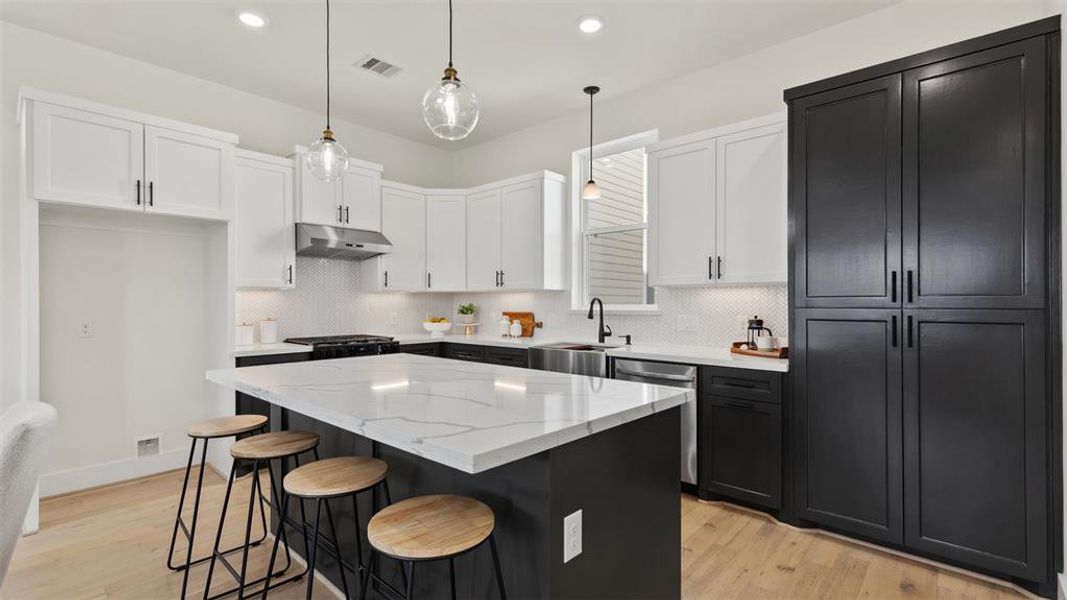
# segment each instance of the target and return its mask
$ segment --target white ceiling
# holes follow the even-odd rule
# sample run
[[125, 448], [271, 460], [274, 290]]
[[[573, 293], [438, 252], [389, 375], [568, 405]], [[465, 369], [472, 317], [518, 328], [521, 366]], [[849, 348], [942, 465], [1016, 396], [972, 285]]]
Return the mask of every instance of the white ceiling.
[[[599, 101], [715, 64], [882, 8], [898, 0], [732, 0], [559, 2], [455, 0], [455, 62], [461, 77], [478, 95], [482, 113], [476, 132], [461, 142], [438, 141], [423, 124], [419, 105], [426, 88], [440, 78], [447, 59], [447, 0], [408, 0], [378, 1], [332, 0], [334, 115], [415, 140], [456, 149], [516, 131], [587, 105], [582, 87], [596, 83], [603, 88]], [[324, 0], [104, 1], [2, 0], [0, 19], [312, 110], [324, 110]], [[400, 66], [404, 70], [390, 79], [356, 69], [352, 64], [369, 53]], [[267, 28], [252, 31], [235, 21], [236, 8], [252, 8], [270, 19]], [[605, 28], [592, 36], [577, 31], [577, 18], [590, 13], [604, 18]]]

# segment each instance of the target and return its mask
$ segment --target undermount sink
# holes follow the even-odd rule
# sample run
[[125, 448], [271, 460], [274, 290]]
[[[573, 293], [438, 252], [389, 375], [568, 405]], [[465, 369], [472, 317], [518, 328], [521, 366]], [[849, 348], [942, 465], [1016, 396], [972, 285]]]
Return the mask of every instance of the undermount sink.
[[541, 370], [600, 377], [607, 377], [607, 358], [604, 352], [614, 346], [603, 344], [596, 344], [561, 342], [530, 347], [529, 363], [531, 368]]

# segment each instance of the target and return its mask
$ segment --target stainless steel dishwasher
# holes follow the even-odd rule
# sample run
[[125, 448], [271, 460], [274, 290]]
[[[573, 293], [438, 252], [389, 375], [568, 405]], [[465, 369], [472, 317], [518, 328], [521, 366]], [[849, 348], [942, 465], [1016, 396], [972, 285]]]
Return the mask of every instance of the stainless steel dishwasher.
[[[625, 380], [660, 385], [696, 389], [697, 377], [697, 367], [691, 365], [622, 359], [614, 359], [614, 379]], [[696, 485], [697, 481], [696, 399], [681, 406], [681, 478], [683, 482]]]

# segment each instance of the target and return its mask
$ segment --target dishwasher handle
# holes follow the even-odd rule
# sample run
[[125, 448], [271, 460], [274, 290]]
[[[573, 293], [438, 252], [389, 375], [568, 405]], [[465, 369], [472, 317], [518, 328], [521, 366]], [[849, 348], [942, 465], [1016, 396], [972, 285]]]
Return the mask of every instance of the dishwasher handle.
[[695, 379], [687, 375], [675, 375], [671, 374], [645, 371], [637, 371], [616, 367], [616, 374], [621, 374], [644, 378], [683, 382], [688, 383], [695, 383]]

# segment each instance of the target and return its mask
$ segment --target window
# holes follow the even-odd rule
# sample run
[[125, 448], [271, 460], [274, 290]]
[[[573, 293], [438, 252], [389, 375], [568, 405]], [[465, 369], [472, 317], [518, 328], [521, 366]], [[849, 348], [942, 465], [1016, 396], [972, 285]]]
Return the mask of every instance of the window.
[[[647, 240], [646, 163], [645, 145], [656, 140], [654, 131], [594, 147], [594, 177], [601, 191], [601, 199], [592, 201], [581, 200], [579, 192], [575, 194], [573, 220], [577, 225], [575, 233], [574, 290], [573, 299], [576, 309], [586, 307], [592, 297], [599, 297], [610, 310], [636, 312], [654, 310], [654, 289], [648, 286], [647, 267]], [[589, 178], [588, 151], [575, 153], [573, 169], [578, 190]]]

